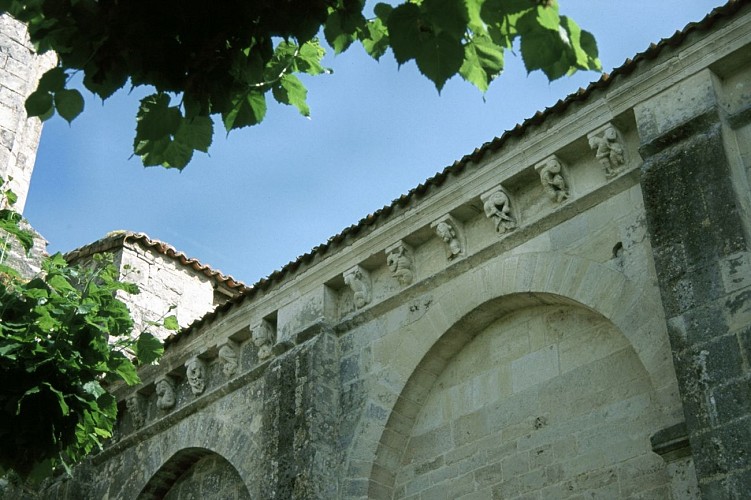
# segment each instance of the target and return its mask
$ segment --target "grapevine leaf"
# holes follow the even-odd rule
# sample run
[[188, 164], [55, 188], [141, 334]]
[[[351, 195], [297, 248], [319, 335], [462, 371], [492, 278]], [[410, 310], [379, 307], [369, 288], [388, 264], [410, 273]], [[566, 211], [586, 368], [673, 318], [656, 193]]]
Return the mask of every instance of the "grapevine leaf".
[[225, 127], [228, 132], [234, 129], [255, 125], [262, 121], [266, 112], [266, 101], [263, 93], [251, 91], [237, 96], [232, 100], [232, 106], [229, 112], [223, 115], [223, 120]]
[[147, 332], [143, 332], [138, 338], [135, 347], [136, 355], [140, 364], [149, 364], [160, 358], [164, 351], [164, 348], [162, 342], [151, 334]]
[[436, 29], [436, 30], [447, 34], [456, 39], [461, 39], [467, 30], [468, 16], [467, 7], [463, 0], [424, 0], [422, 5], [425, 16]]
[[386, 22], [394, 8], [392, 5], [385, 3], [377, 3], [374, 7], [374, 13], [381, 21]]
[[421, 33], [420, 29], [421, 21], [420, 11], [417, 5], [411, 3], [407, 3], [394, 8], [388, 17], [387, 26], [392, 49], [394, 53], [395, 58], [400, 65], [408, 61], [417, 57], [421, 42]]
[[504, 61], [503, 48], [496, 46], [488, 36], [476, 36], [465, 45], [465, 54], [464, 61], [459, 72], [464, 79], [474, 85], [483, 92], [487, 90], [490, 82], [502, 72], [504, 65]]
[[171, 315], [164, 318], [163, 324], [166, 329], [174, 331], [178, 331], [180, 329], [177, 318], [175, 315]]
[[176, 168], [182, 170], [189, 163], [192, 158], [194, 150], [188, 145], [177, 140], [169, 140], [167, 146], [164, 151], [162, 161], [160, 165], [167, 168]]
[[54, 388], [51, 384], [47, 382], [43, 382], [43, 385], [49, 388], [50, 391], [54, 393], [58, 400], [58, 403], [63, 416], [68, 416], [70, 409], [68, 405], [65, 400], [64, 394], [60, 391]]
[[84, 86], [103, 100], [107, 99], [124, 86], [128, 79], [128, 72], [122, 64], [111, 65], [106, 71], [94, 65], [86, 66], [83, 81]]
[[53, 105], [53, 98], [52, 94], [46, 91], [38, 90], [29, 95], [25, 102], [25, 108], [29, 117], [38, 117], [51, 116], [51, 114], [54, 110]]
[[169, 106], [170, 100], [169, 96], [165, 94], [153, 94], [142, 99], [137, 115], [136, 140], [157, 140], [175, 134], [181, 122], [181, 114], [178, 108]]
[[440, 92], [446, 81], [458, 72], [462, 65], [464, 58], [464, 49], [459, 41], [455, 39], [446, 33], [439, 33], [438, 35], [429, 39], [421, 44], [416, 59], [417, 65], [422, 74], [433, 81], [438, 91]]
[[137, 374], [135, 367], [129, 359], [128, 359], [122, 354], [118, 352], [113, 352], [110, 357], [108, 363], [108, 368], [115, 373], [128, 385], [132, 386], [140, 382], [140, 380]]
[[83, 111], [84, 107], [84, 99], [78, 90], [74, 89], [62, 89], [55, 94], [54, 102], [58, 113], [69, 123]]
[[365, 19], [360, 12], [354, 13], [341, 10], [335, 10], [329, 15], [324, 28], [324, 36], [331, 47], [334, 48], [336, 55], [346, 50], [356, 38], [357, 29], [365, 23]]
[[67, 78], [64, 70], [58, 66], [49, 70], [43, 74], [39, 81], [37, 89], [40, 90], [54, 93], [63, 89]]
[[366, 52], [377, 61], [385, 53], [389, 46], [388, 30], [383, 22], [380, 18], [376, 18], [367, 22], [365, 29], [361, 31], [360, 38], [361, 42]]
[[298, 71], [312, 75], [316, 75], [326, 73], [331, 73], [330, 69], [325, 68], [320, 64], [325, 54], [325, 50], [320, 44], [317, 39], [312, 39], [300, 46], [299, 52], [296, 58], [296, 67]]
[[179, 127], [175, 136], [175, 140], [180, 142], [195, 150], [207, 152], [212, 142], [213, 132], [213, 121], [207, 116], [198, 116], [188, 119], [182, 119]]
[[291, 105], [295, 106], [303, 116], [310, 116], [310, 111], [306, 102], [307, 94], [307, 90], [299, 79], [295, 75], [289, 74], [285, 74], [278, 84], [272, 88], [272, 92], [275, 99], [282, 104]]

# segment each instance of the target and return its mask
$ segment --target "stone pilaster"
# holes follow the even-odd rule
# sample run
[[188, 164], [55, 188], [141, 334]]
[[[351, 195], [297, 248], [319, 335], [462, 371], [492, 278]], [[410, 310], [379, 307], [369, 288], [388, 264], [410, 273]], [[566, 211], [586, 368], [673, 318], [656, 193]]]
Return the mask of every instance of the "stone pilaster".
[[311, 340], [279, 355], [268, 368], [265, 375], [264, 416], [265, 435], [264, 439], [267, 468], [263, 478], [265, 484], [262, 490], [267, 492], [267, 498], [284, 499], [306, 499], [337, 498], [337, 482], [336, 467], [337, 463], [338, 377], [338, 356], [336, 336], [322, 332]]
[[641, 177], [647, 221], [683, 405], [690, 445], [703, 498], [741, 498], [751, 490], [751, 375], [748, 356], [751, 350], [751, 257], [739, 192], [734, 185], [732, 152], [726, 149], [727, 135], [733, 133], [723, 123], [717, 96], [718, 81], [708, 69], [638, 105], [635, 110], [644, 161]]

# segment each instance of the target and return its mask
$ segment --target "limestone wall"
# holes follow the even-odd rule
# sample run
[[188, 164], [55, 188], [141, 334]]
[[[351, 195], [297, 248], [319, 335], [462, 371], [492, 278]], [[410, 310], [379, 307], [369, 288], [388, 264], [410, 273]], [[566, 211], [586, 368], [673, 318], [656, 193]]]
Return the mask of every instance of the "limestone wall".
[[7, 15], [1, 15], [0, 20], [0, 176], [6, 179], [12, 177], [11, 187], [18, 196], [16, 211], [23, 212], [42, 127], [40, 120], [27, 118], [24, 105], [25, 99], [36, 87], [39, 77], [55, 63], [54, 55], [50, 53], [40, 56], [34, 54], [24, 25]]
[[174, 259], [134, 243], [127, 243], [117, 251], [116, 258], [123, 279], [137, 284], [141, 292], [136, 295], [120, 293], [118, 297], [129, 306], [137, 331], [148, 329], [162, 339], [175, 332], [154, 325], [149, 322], [162, 323], [166, 316], [176, 315], [180, 326], [184, 328], [214, 309], [217, 304], [215, 300], [215, 281], [200, 273], [197, 273]]
[[118, 438], [81, 468], [75, 480], [55, 486], [59, 499], [84, 490], [86, 498], [186, 498], [206, 488], [218, 467], [232, 486], [240, 476], [251, 498], [495, 499], [506, 498], [743, 498], [751, 487], [749, 454], [751, 351], [751, 267], [749, 259], [749, 189], [751, 114], [751, 6], [736, 3], [706, 22], [648, 52], [611, 78], [468, 158], [380, 214], [348, 232], [173, 339], [160, 365], [141, 368], [142, 386], [113, 388], [121, 404]]

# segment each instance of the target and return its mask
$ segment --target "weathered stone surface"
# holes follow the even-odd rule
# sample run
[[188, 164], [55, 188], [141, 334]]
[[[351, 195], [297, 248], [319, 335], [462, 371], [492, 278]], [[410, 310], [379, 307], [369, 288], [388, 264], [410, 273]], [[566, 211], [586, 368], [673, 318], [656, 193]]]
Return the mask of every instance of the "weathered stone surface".
[[[301, 499], [676, 498], [744, 498], [751, 487], [749, 456], [751, 441], [751, 277], [749, 176], [751, 172], [751, 7], [746, 5], [632, 68], [591, 95], [546, 117], [544, 128], [530, 128], [471, 162], [404, 205], [394, 205], [389, 213], [338, 246], [333, 240], [324, 258], [303, 262], [261, 291], [214, 314], [172, 341], [159, 366], [142, 368], [142, 386], [112, 388], [122, 405], [117, 440], [77, 470], [73, 479], [51, 485], [47, 496], [66, 498], [177, 498], [204, 497]], [[144, 300], [130, 303], [144, 319], [164, 311], [168, 302], [178, 300], [181, 319], [199, 317], [209, 297], [203, 277], [188, 277], [178, 263], [150, 260], [136, 250], [120, 258], [141, 274]], [[193, 360], [200, 360], [201, 391], [195, 390], [196, 375]], [[192, 310], [186, 298], [204, 304]]]

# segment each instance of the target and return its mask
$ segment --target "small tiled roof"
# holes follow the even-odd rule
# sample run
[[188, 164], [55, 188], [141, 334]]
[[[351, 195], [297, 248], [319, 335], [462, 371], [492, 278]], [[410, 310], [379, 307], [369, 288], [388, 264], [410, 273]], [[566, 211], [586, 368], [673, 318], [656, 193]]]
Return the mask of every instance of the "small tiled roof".
[[248, 287], [243, 283], [210, 267], [193, 258], [187, 256], [167, 243], [149, 238], [146, 234], [121, 230], [108, 233], [105, 237], [92, 243], [66, 253], [64, 257], [71, 262], [99, 253], [106, 252], [124, 246], [126, 242], [138, 243], [145, 248], [175, 260], [184, 266], [217, 281], [236, 294], [241, 294], [247, 291]]
[[362, 219], [296, 259], [247, 288], [243, 293], [217, 308], [181, 331], [167, 338], [166, 345], [189, 333], [194, 329], [212, 321], [220, 314], [226, 312], [235, 305], [253, 297], [256, 293], [282, 281], [286, 276], [318, 257], [324, 257], [330, 250], [341, 248], [345, 240], [387, 219], [394, 211], [404, 207], [423, 197], [433, 188], [440, 187], [450, 175], [456, 176], [461, 174], [470, 163], [477, 163], [487, 154], [497, 151], [511, 139], [523, 136], [531, 127], [539, 125], [552, 116], [561, 114], [573, 104], [584, 102], [596, 91], [608, 88], [617, 78], [626, 76], [636, 70], [641, 62], [656, 59], [664, 49], [680, 46], [689, 35], [709, 31], [717, 22], [728, 19], [745, 6], [749, 4], [751, 0], [729, 0], [725, 5], [715, 8], [700, 21], [690, 23], [670, 36], [650, 45], [646, 50], [627, 60], [609, 74], [604, 72], [600, 79], [559, 101], [497, 137], [485, 143], [438, 173], [385, 206]]

